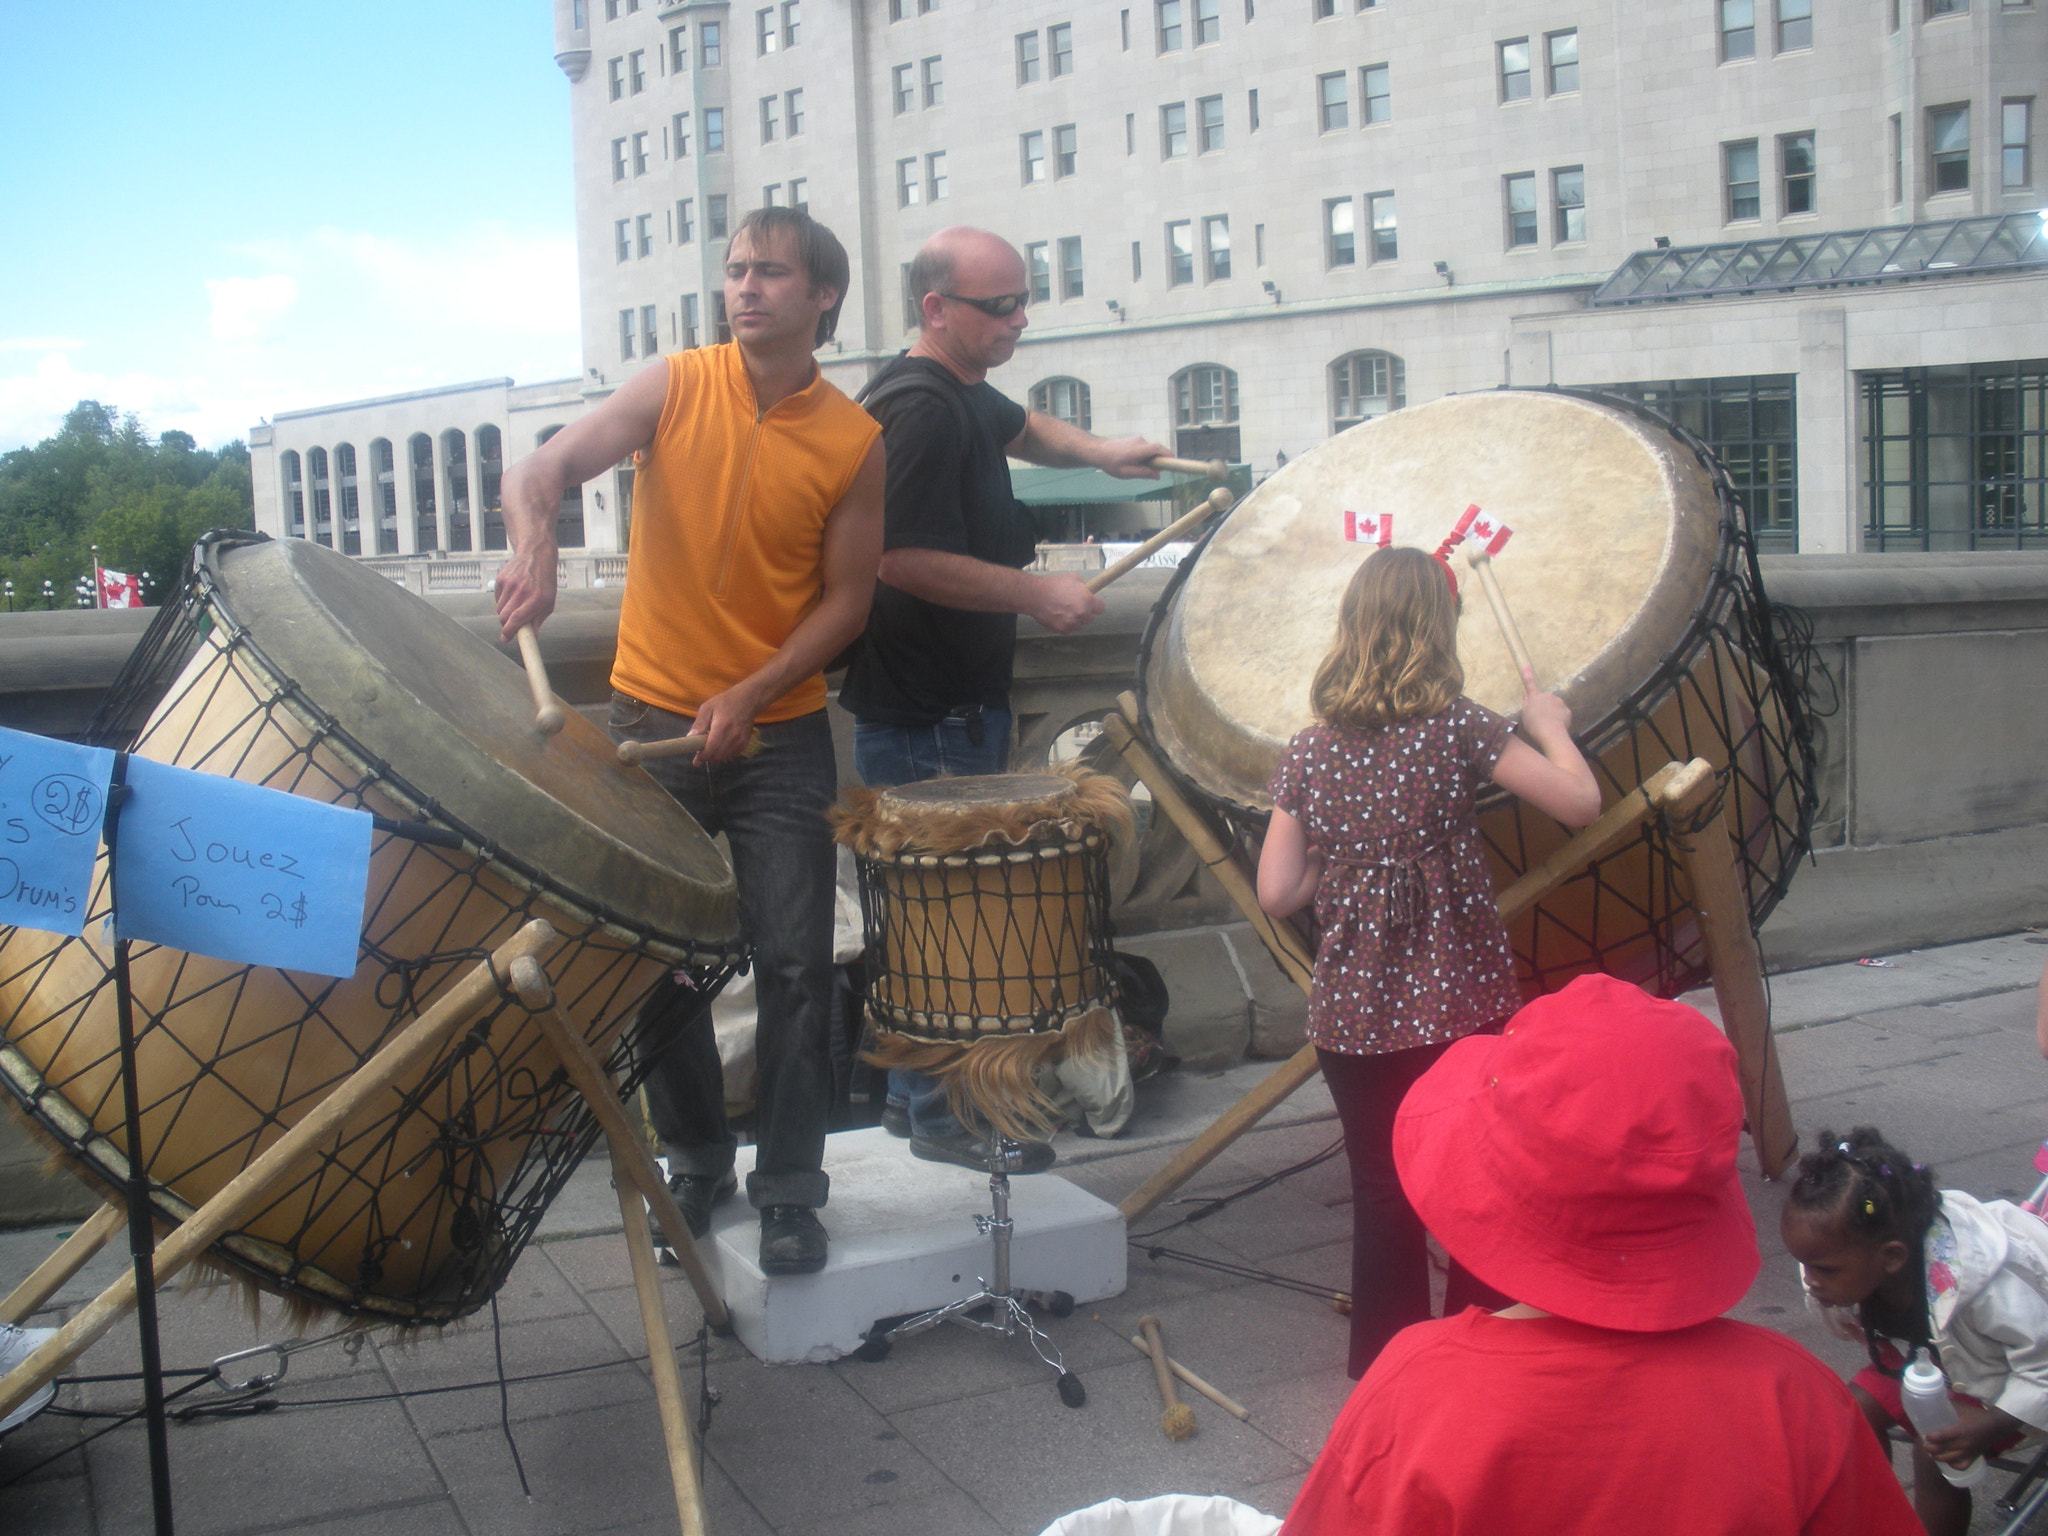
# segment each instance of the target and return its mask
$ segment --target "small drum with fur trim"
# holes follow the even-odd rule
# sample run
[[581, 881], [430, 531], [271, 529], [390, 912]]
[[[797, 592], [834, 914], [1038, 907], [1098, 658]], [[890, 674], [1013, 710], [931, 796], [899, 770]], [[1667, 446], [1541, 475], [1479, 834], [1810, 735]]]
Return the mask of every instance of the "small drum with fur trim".
[[870, 976], [868, 1000], [880, 1064], [929, 1072], [945, 1080], [953, 1097], [1008, 1135], [1043, 1128], [1045, 1104], [1032, 1083], [1037, 1066], [1066, 1054], [1092, 1054], [1109, 1048], [1115, 1034], [1109, 954], [1107, 854], [1112, 830], [1129, 833], [1132, 811], [1121, 785], [1107, 776], [1077, 769], [1043, 774], [945, 778], [880, 790], [850, 789], [834, 815], [836, 835], [856, 856]]

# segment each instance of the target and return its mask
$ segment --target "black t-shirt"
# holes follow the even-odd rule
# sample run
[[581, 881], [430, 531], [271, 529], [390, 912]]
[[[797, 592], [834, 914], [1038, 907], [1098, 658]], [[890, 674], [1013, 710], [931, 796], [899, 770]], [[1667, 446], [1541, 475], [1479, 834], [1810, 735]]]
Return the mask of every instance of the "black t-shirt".
[[[908, 375], [924, 381], [875, 404], [886, 449], [885, 549], [920, 548], [950, 552], [1018, 570], [1035, 555], [1035, 532], [1030, 515], [1014, 498], [1004, 447], [1023, 433], [1028, 413], [985, 382], [967, 387], [939, 363], [905, 354], [884, 368], [870, 387], [870, 399]], [[969, 611], [930, 603], [879, 581], [865, 636], [841, 688], [840, 701], [859, 718], [904, 725], [933, 724], [958, 707], [1004, 704], [1011, 685], [1017, 616]]]

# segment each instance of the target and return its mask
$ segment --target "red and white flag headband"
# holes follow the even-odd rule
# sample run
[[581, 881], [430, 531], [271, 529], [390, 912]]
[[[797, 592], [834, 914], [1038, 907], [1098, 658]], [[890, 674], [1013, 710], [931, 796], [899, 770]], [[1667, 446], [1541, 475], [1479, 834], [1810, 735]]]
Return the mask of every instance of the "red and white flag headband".
[[1390, 547], [1392, 540], [1393, 521], [1391, 512], [1363, 514], [1348, 510], [1344, 514], [1344, 536], [1347, 541], [1374, 543], [1380, 548]]

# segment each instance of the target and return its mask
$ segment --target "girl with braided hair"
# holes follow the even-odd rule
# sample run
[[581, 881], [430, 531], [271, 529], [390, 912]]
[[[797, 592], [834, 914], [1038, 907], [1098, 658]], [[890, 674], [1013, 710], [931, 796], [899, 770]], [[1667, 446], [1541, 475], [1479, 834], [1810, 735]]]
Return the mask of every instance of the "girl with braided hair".
[[1937, 1189], [1932, 1174], [1867, 1126], [1841, 1136], [1822, 1130], [1815, 1151], [1802, 1158], [1782, 1212], [1781, 1231], [1787, 1249], [1800, 1263], [1807, 1295], [1838, 1333], [1864, 1341], [1872, 1363], [1852, 1379], [1851, 1391], [1882, 1441], [1894, 1424], [1908, 1429], [1899, 1377], [1915, 1352], [1924, 1350], [1945, 1370], [1960, 1423], [1914, 1443], [1914, 1503], [1929, 1536], [1963, 1536], [1970, 1523], [1972, 1495], [1942, 1478], [1935, 1462], [1961, 1467], [2048, 1429], [2048, 1224], [2004, 1200], [1982, 1202], [1961, 1191]]

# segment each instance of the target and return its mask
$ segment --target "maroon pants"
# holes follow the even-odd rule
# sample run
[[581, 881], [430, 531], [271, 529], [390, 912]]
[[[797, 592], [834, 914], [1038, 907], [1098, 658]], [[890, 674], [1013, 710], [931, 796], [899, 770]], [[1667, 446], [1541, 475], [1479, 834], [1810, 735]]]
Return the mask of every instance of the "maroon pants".
[[[1343, 1125], [1353, 1198], [1352, 1310], [1348, 1373], [1354, 1380], [1362, 1376], [1394, 1333], [1431, 1317], [1426, 1232], [1398, 1182], [1392, 1150], [1393, 1120], [1408, 1089], [1448, 1047], [1439, 1044], [1363, 1056], [1317, 1049], [1321, 1068]], [[1510, 1302], [1451, 1261], [1444, 1313], [1451, 1316], [1474, 1304], [1495, 1309]]]

